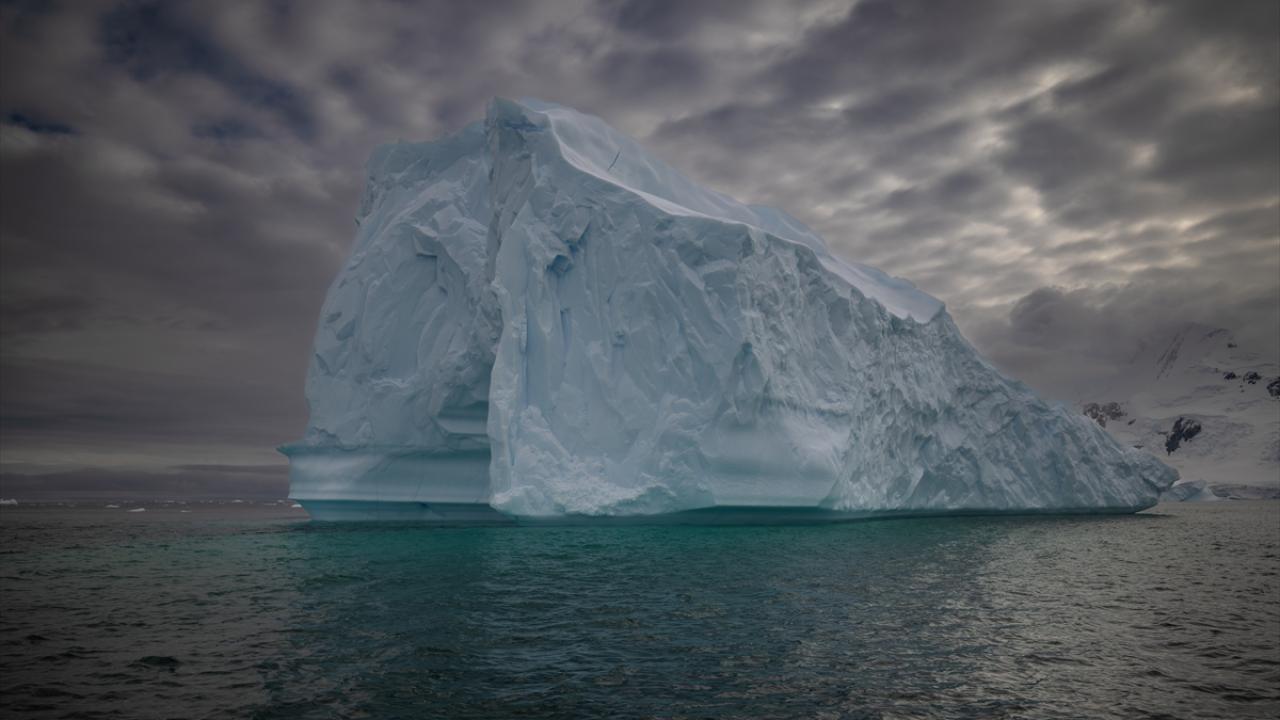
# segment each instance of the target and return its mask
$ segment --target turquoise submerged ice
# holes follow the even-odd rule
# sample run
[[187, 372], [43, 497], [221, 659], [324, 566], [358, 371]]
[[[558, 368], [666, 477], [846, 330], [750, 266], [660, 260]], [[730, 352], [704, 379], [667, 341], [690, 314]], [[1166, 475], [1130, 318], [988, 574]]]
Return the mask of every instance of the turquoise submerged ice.
[[326, 298], [306, 387], [312, 415], [304, 441], [290, 447], [292, 494], [317, 517], [401, 517], [454, 520], [669, 514], [711, 508], [786, 508], [831, 517], [902, 513], [1058, 511], [1135, 511], [1152, 505], [1177, 474], [1145, 452], [1121, 447], [1091, 420], [1045, 402], [986, 363], [965, 341], [940, 302], [901, 280], [833, 256], [819, 236], [778, 210], [745, 205], [695, 184], [598, 119], [542, 102], [494, 100], [485, 120], [437, 142], [383, 146], [371, 158], [355, 248]]

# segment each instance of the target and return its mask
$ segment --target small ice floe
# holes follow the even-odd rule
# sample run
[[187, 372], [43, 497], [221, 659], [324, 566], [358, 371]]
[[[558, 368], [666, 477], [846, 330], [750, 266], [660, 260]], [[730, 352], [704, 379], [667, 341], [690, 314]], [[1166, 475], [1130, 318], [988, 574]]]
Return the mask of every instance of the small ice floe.
[[110, 509], [118, 509], [120, 506], [117, 504], [108, 504], [104, 507]]
[[141, 512], [145, 512], [147, 508], [143, 508], [139, 507], [140, 508], [135, 508], [127, 510], [127, 512], [134, 513]]
[[19, 502], [15, 499], [9, 498], [0, 498], [0, 506], [17, 506]]
[[230, 503], [235, 504], [243, 504], [245, 501], [241, 499], [234, 499], [230, 501]]
[[183, 513], [189, 513], [192, 511], [187, 509], [183, 509], [178, 512]]

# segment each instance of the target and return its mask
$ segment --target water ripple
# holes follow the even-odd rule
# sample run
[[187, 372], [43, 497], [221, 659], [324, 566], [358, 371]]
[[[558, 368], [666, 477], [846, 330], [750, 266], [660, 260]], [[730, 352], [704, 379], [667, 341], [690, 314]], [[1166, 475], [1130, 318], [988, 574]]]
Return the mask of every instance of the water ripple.
[[1056, 718], [1260, 718], [1280, 715], [1280, 502], [1169, 506], [1137, 517], [892, 520], [813, 527], [608, 527], [431, 529], [399, 525], [323, 526], [249, 506], [187, 514], [161, 510], [136, 515], [72, 509], [6, 510], [0, 544], [0, 715], [41, 718], [609, 717]]

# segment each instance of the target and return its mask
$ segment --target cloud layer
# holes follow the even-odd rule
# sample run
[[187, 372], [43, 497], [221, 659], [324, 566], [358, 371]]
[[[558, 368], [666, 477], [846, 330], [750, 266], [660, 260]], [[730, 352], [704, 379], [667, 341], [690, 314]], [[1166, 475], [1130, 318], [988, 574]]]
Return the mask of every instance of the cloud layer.
[[491, 95], [543, 97], [601, 115], [704, 183], [749, 201], [781, 206], [822, 232], [838, 253], [906, 277], [944, 301], [975, 344], [1014, 374], [1057, 393], [1123, 362], [1116, 348], [1188, 320], [1229, 327], [1243, 340], [1275, 351], [1280, 313], [1280, 9], [1274, 2], [815, 2], [356, 3], [311, 0], [268, 3], [0, 4], [0, 267], [3, 463], [11, 472], [271, 463], [272, 446], [298, 436], [305, 420], [302, 380], [319, 303], [348, 246], [367, 153], [382, 141], [432, 138], [479, 117]]

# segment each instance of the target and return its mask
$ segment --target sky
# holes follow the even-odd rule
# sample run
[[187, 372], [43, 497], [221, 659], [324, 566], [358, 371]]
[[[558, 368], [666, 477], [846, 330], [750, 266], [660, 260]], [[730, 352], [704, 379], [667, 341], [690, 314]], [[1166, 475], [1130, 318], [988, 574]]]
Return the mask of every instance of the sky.
[[1280, 2], [935, 1], [653, 2], [594, 0], [555, 2], [30, 2], [0, 1], [0, 494], [162, 492], [193, 494], [284, 494], [284, 460], [273, 448], [300, 437], [307, 419], [302, 385], [321, 302], [350, 245], [367, 155], [382, 142], [435, 139], [481, 117], [491, 97], [539, 97], [600, 116], [696, 180], [744, 201], [780, 207], [820, 232], [838, 254], [906, 278], [943, 301], [969, 340], [1006, 372], [1062, 399], [1114, 373], [1140, 349], [1188, 321], [1229, 328], [1241, 343], [1275, 354], [1280, 333]]

